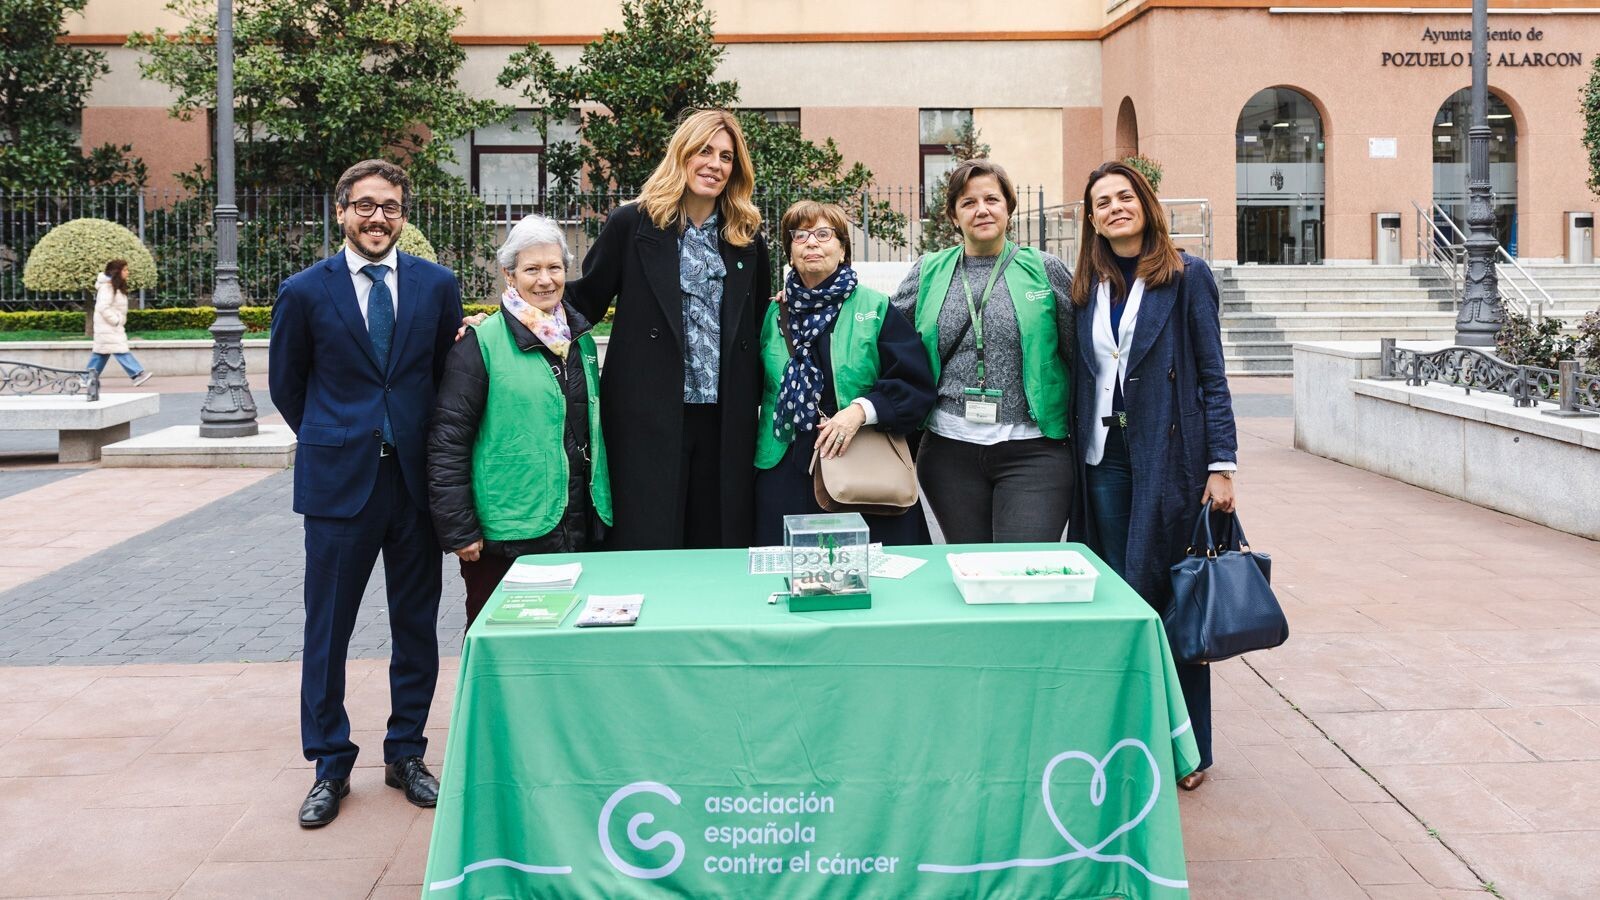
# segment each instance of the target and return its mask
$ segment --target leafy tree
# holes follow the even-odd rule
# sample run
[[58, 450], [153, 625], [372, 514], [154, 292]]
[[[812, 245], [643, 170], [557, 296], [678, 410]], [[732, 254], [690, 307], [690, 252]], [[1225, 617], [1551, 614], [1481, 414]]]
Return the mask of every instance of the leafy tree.
[[1585, 125], [1583, 142], [1588, 154], [1589, 166], [1588, 186], [1596, 195], [1600, 197], [1600, 54], [1592, 62], [1590, 77], [1580, 92], [1580, 104], [1584, 115]]
[[[961, 236], [957, 227], [944, 213], [949, 185], [949, 172], [939, 177], [932, 189], [927, 204], [927, 217], [918, 245], [918, 253], [931, 253], [961, 243]], [[968, 119], [961, 126], [953, 143], [945, 146], [957, 163], [971, 159], [988, 157], [991, 147], [981, 141], [979, 129]]]
[[844, 208], [867, 234], [896, 246], [904, 246], [907, 217], [893, 209], [887, 201], [870, 199], [867, 195], [873, 179], [871, 171], [858, 162], [847, 168], [835, 142], [830, 137], [820, 146], [806, 140], [795, 126], [770, 122], [758, 114], [745, 112], [738, 114], [757, 175], [757, 201], [762, 210], [764, 225], [776, 247], [779, 218], [791, 203], [803, 199], [835, 203]]
[[623, 29], [604, 31], [599, 39], [586, 45], [577, 65], [561, 69], [548, 51], [533, 43], [513, 55], [499, 77], [501, 87], [518, 87], [540, 113], [535, 116], [542, 135], [548, 137], [549, 116], [564, 117], [570, 109], [588, 105], [581, 118], [582, 143], [564, 141], [551, 145], [546, 166], [556, 183], [574, 187], [585, 168], [593, 185], [616, 191], [638, 189], [660, 161], [680, 115], [687, 109], [732, 106], [738, 98], [738, 84], [713, 78], [725, 51], [713, 41], [713, 17], [700, 0], [622, 0]]
[[1161, 164], [1153, 158], [1140, 154], [1136, 154], [1126, 157], [1123, 161], [1126, 165], [1143, 175], [1150, 184], [1153, 191], [1159, 192], [1159, 187], [1164, 173]]
[[[333, 184], [345, 168], [360, 159], [382, 157], [404, 164], [419, 186], [450, 181], [440, 167], [452, 157], [451, 140], [504, 117], [510, 110], [492, 101], [475, 99], [458, 89], [456, 77], [466, 53], [450, 36], [464, 14], [441, 0], [237, 0], [235, 7], [235, 85], [239, 180], [246, 187], [296, 185], [323, 188]], [[131, 35], [128, 45], [149, 54], [141, 68], [145, 76], [177, 91], [171, 113], [186, 120], [216, 108], [216, 5], [214, 0], [171, 0], [166, 6], [189, 21], [174, 35], [162, 30]]]
[[[641, 186], [661, 159], [681, 114], [691, 108], [732, 107], [738, 100], [738, 83], [714, 79], [725, 49], [714, 42], [714, 19], [701, 0], [622, 0], [623, 30], [608, 30], [584, 48], [577, 65], [561, 68], [549, 52], [534, 43], [513, 55], [498, 79], [502, 87], [518, 88], [537, 110], [536, 123], [549, 148], [545, 166], [557, 186], [558, 202], [576, 192], [585, 171], [594, 190], [580, 198], [590, 209], [603, 212]], [[878, 234], [899, 245], [904, 243], [905, 218], [882, 201], [862, 202], [861, 195], [872, 183], [872, 172], [858, 163], [846, 169], [842, 155], [831, 138], [820, 147], [803, 138], [797, 128], [772, 123], [746, 112], [739, 116], [757, 173], [756, 197], [771, 238], [784, 207], [801, 197], [842, 203]], [[580, 141], [548, 141], [551, 119], [581, 108]]]
[[87, 160], [78, 149], [75, 135], [85, 100], [95, 80], [109, 71], [103, 53], [62, 43], [64, 16], [82, 11], [89, 0], [5, 0], [0, 3], [0, 189], [12, 190], [99, 184], [144, 184], [144, 164], [130, 156], [132, 147], [107, 144], [93, 150]]
[[[478, 262], [492, 255], [494, 230], [490, 215], [462, 182], [441, 167], [453, 157], [452, 140], [505, 117], [511, 110], [495, 102], [475, 99], [459, 89], [456, 78], [466, 53], [451, 37], [464, 14], [445, 0], [235, 0], [235, 90], [238, 166], [242, 212], [239, 246], [242, 288], [252, 301], [270, 302], [280, 278], [319, 259], [325, 245], [338, 246], [337, 226], [323, 219], [321, 197], [349, 165], [366, 158], [386, 158], [406, 166], [418, 190], [410, 221], [420, 229], [448, 237], [435, 246], [441, 263], [455, 270], [469, 298], [489, 290], [490, 278]], [[208, 114], [216, 106], [215, 0], [172, 0], [166, 5], [189, 23], [173, 35], [162, 30], [130, 36], [129, 45], [148, 54], [143, 73], [178, 92], [170, 112], [182, 119]], [[205, 166], [179, 175], [193, 197], [153, 215], [170, 218], [158, 259], [175, 276], [161, 287], [177, 303], [208, 296], [216, 251], [210, 225], [215, 186]]]

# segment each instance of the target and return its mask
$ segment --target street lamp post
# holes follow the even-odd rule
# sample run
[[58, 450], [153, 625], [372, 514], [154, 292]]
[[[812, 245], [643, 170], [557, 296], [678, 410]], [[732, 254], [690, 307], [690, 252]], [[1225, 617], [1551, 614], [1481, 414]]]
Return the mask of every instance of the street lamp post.
[[1493, 231], [1494, 218], [1492, 208], [1488, 159], [1491, 130], [1487, 122], [1487, 0], [1473, 0], [1473, 36], [1471, 102], [1471, 123], [1468, 135], [1468, 199], [1466, 251], [1467, 255], [1464, 291], [1456, 322], [1456, 343], [1465, 346], [1493, 346], [1504, 316], [1495, 267], [1495, 255], [1498, 243]]
[[218, 7], [217, 49], [218, 57], [218, 95], [216, 117], [216, 166], [217, 202], [214, 213], [217, 260], [213, 300], [217, 315], [210, 329], [214, 339], [211, 379], [201, 414], [200, 436], [210, 438], [247, 437], [258, 433], [256, 406], [247, 381], [242, 341], [245, 329], [238, 312], [243, 300], [238, 280], [238, 211], [235, 200], [233, 60], [232, 0], [220, 0]]

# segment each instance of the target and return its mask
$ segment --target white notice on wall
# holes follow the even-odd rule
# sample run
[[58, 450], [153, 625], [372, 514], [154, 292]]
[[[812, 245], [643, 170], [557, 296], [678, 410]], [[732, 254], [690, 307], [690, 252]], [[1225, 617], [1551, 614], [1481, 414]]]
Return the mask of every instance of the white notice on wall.
[[1369, 159], [1393, 159], [1397, 157], [1397, 138], [1382, 138], [1374, 137], [1369, 139]]

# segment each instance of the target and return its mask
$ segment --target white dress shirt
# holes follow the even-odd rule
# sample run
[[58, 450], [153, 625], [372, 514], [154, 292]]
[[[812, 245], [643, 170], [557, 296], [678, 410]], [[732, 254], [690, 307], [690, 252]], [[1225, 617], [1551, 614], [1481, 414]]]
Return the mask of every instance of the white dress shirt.
[[372, 286], [372, 281], [360, 270], [366, 266], [375, 264], [388, 267], [388, 272], [384, 279], [389, 291], [394, 307], [395, 321], [398, 322], [398, 282], [397, 275], [398, 249], [392, 246], [387, 255], [376, 263], [362, 256], [347, 245], [343, 250], [349, 270], [358, 304], [364, 322], [368, 321], [368, 299]]

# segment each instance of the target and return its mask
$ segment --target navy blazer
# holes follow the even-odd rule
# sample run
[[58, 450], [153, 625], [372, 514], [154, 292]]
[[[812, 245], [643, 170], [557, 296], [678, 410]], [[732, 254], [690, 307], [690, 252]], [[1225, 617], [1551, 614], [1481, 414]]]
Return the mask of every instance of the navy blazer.
[[[1170, 595], [1169, 567], [1182, 556], [1199, 511], [1211, 462], [1236, 462], [1237, 439], [1221, 344], [1218, 288], [1205, 261], [1183, 253], [1183, 275], [1158, 288], [1147, 289], [1140, 304], [1124, 382], [1128, 442], [1132, 474], [1132, 502], [1125, 576], [1130, 585], [1158, 610], [1164, 607]], [[1080, 466], [1089, 429], [1102, 427], [1095, 420], [1096, 357], [1093, 324], [1098, 291], [1091, 284], [1089, 305], [1078, 309], [1077, 351], [1072, 382]], [[1072, 515], [1069, 536], [1100, 550], [1099, 538], [1082, 502]]]
[[283, 281], [274, 306], [269, 351], [269, 388], [274, 405], [299, 438], [294, 477], [293, 511], [308, 516], [347, 518], [357, 514], [370, 497], [378, 473], [383, 413], [387, 409], [406, 486], [416, 507], [427, 510], [426, 454], [429, 422], [446, 358], [462, 320], [460, 286], [451, 270], [403, 252], [397, 256], [398, 309], [389, 365], [381, 369], [361, 313], [344, 252], [339, 252]]

